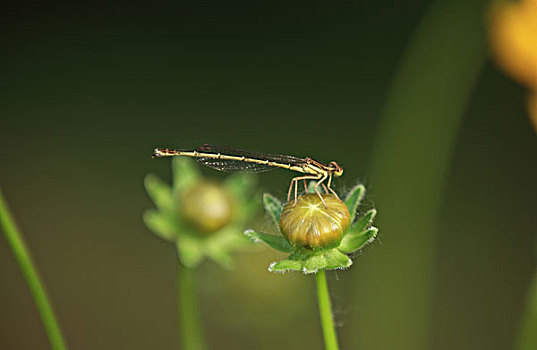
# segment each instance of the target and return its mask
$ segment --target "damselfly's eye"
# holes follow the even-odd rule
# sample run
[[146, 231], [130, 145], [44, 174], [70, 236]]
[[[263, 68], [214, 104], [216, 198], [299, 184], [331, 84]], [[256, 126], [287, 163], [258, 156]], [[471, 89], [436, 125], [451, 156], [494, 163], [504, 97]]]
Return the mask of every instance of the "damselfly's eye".
[[342, 168], [334, 161], [332, 161], [328, 164], [334, 169], [333, 172], [336, 177], [337, 177], [341, 176], [343, 173], [343, 168]]

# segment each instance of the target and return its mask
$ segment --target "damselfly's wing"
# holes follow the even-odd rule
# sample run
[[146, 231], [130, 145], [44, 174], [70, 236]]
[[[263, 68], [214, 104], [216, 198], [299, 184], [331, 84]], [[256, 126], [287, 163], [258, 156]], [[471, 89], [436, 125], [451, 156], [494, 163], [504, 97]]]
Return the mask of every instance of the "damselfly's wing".
[[240, 161], [230, 160], [226, 160], [211, 158], [195, 158], [198, 162], [203, 164], [214, 169], [225, 172], [239, 172], [256, 173], [268, 171], [275, 169], [274, 167], [265, 164], [247, 163]]
[[[258, 160], [274, 162], [284, 164], [298, 165], [302, 164], [306, 161], [301, 158], [291, 156], [283, 155], [267, 154], [251, 151], [230, 148], [205, 144], [205, 145], [198, 147], [196, 150], [201, 153], [206, 153], [227, 155], [241, 157]], [[205, 165], [220, 171], [229, 172], [241, 171], [246, 172], [255, 172], [253, 173], [268, 171], [274, 169], [274, 167], [270, 165], [246, 161], [199, 157], [195, 160]]]

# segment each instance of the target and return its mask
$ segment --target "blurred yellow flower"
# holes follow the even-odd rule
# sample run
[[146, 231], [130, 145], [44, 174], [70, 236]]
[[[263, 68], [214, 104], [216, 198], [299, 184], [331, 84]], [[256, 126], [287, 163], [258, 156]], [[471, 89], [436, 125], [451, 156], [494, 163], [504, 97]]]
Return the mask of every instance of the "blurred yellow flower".
[[491, 9], [489, 27], [490, 42], [493, 56], [497, 65], [515, 80], [527, 87], [530, 91], [527, 101], [528, 113], [537, 133], [537, 0], [508, 1], [504, 0], [495, 3]]
[[537, 0], [522, 0], [520, 1], [504, 1], [496, 3], [493, 7], [491, 12], [490, 31], [490, 38], [492, 50], [496, 63], [508, 74], [513, 78], [523, 84], [531, 90], [537, 91]]

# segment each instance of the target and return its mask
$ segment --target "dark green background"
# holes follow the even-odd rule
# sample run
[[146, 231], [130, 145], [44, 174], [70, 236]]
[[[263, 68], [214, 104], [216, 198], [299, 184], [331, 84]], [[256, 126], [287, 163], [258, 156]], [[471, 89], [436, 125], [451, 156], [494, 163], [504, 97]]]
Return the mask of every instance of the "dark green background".
[[[143, 189], [142, 178], [151, 171], [169, 180], [169, 161], [149, 158], [154, 146], [194, 147], [205, 142], [276, 153], [311, 156], [322, 161], [337, 160], [345, 169], [345, 175], [336, 182], [339, 193], [358, 182], [370, 183], [368, 170], [387, 91], [401, 56], [429, 1], [382, 2], [341, 2], [332, 4], [227, 1], [195, 3], [12, 3], [0, 11], [0, 161], [0, 183], [42, 274], [71, 349], [178, 349], [174, 286], [176, 257], [174, 247], [151, 234], [141, 222], [141, 213], [152, 206]], [[438, 263], [436, 267], [433, 314], [433, 344], [435, 349], [506, 349], [511, 345], [534, 263], [537, 203], [537, 140], [525, 112], [524, 91], [487, 63], [475, 88], [460, 129], [451, 163], [438, 233]], [[312, 278], [296, 274], [269, 274], [266, 266], [278, 256], [271, 250], [238, 256], [239, 267], [233, 272], [224, 272], [209, 262], [199, 270], [203, 320], [211, 349], [322, 349], [322, 341]], [[4, 240], [0, 239], [0, 349], [47, 349], [49, 344], [22, 276]], [[379, 240], [356, 259], [352, 270], [330, 273], [330, 285], [343, 348], [353, 349], [357, 338], [389, 337], [393, 329], [378, 329], [376, 334], [361, 334], [360, 325], [348, 322], [357, 314], [374, 314], [367, 301], [350, 297], [360, 285], [360, 264], [375, 269], [369, 262], [391, 236], [381, 228]], [[284, 198], [291, 173], [276, 171], [259, 176], [263, 189]], [[365, 200], [368, 207], [375, 204], [374, 185]], [[269, 227], [266, 217], [254, 225]], [[220, 173], [207, 169], [206, 175], [221, 177]]]

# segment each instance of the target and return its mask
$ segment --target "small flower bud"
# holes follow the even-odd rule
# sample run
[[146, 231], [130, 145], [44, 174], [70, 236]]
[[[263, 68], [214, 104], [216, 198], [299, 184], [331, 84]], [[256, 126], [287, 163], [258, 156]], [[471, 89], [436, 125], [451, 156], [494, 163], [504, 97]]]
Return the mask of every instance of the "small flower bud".
[[181, 214], [185, 220], [191, 224], [201, 232], [210, 233], [215, 232], [230, 222], [232, 215], [232, 201], [229, 195], [220, 185], [211, 182], [201, 181], [192, 188], [187, 191], [181, 201]]
[[281, 218], [279, 224], [281, 231], [290, 243], [296, 246], [311, 248], [330, 248], [338, 245], [344, 233], [350, 224], [350, 213], [344, 202], [332, 194], [322, 194], [325, 205], [317, 194], [306, 194], [299, 196], [295, 206], [293, 201], [286, 204], [281, 214]]

